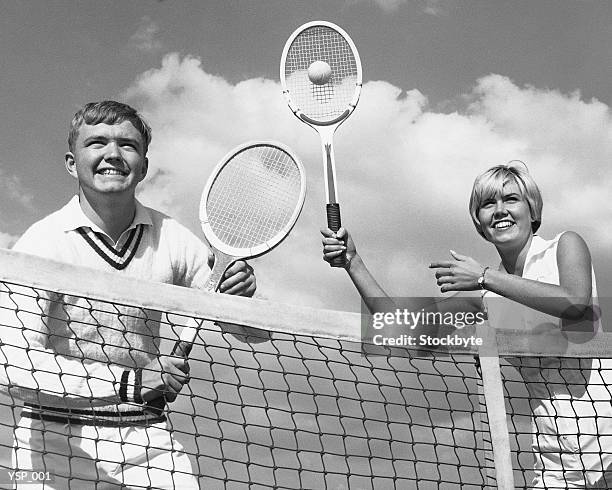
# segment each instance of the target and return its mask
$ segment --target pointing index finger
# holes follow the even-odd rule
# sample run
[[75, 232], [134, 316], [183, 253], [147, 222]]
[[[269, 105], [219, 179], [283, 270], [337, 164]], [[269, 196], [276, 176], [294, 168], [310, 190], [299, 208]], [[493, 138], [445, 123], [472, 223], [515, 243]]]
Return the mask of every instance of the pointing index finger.
[[434, 262], [430, 263], [429, 268], [449, 268], [452, 266], [452, 262], [446, 261], [437, 261], [439, 262]]

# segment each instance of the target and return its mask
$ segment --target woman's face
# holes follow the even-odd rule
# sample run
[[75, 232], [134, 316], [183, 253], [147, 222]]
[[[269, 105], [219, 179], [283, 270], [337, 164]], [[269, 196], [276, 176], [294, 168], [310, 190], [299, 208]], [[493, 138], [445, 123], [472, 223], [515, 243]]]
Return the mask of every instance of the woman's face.
[[510, 180], [504, 183], [502, 191], [495, 196], [485, 200], [481, 203], [478, 213], [478, 218], [483, 232], [486, 239], [495, 245], [504, 246], [513, 245], [522, 246], [532, 233], [532, 220], [529, 205], [515, 181]]

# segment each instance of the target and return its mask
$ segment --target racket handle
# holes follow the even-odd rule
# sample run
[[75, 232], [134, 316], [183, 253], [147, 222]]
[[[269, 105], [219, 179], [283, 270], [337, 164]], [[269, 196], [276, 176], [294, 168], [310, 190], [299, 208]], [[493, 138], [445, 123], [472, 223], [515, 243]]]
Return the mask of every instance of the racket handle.
[[145, 407], [144, 406], [144, 411], [152, 415], [153, 416], [157, 416], [161, 415], [165, 408], [166, 402], [164, 397], [160, 396], [160, 397], [154, 399], [147, 403]]
[[186, 359], [189, 355], [193, 346], [193, 343], [182, 340], [178, 340], [175, 344], [173, 349], [170, 355], [176, 356], [180, 356]]
[[[166, 404], [164, 397], [159, 397], [152, 400], [146, 404], [145, 411], [150, 413], [154, 416], [159, 416], [164, 411]], [[178, 340], [175, 344], [173, 349], [171, 355], [176, 356], [181, 356], [187, 358], [189, 355], [194, 344], [186, 341]]]
[[[339, 203], [328, 203], [326, 206], [328, 228], [334, 232], [337, 232], [341, 227], [341, 223], [340, 208]], [[346, 264], [346, 258], [344, 253], [330, 260], [330, 266], [344, 268]]]

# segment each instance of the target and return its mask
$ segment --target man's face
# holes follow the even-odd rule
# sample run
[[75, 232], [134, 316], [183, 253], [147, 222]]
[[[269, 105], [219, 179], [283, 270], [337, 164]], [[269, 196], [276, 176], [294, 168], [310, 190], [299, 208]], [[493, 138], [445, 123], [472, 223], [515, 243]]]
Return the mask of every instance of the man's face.
[[111, 125], [103, 123], [92, 125], [83, 124], [80, 128], [74, 146], [74, 151], [66, 154], [65, 158], [67, 171], [78, 180], [81, 190], [87, 194], [123, 194], [128, 193], [134, 196], [136, 186], [147, 175], [148, 161], [145, 155], [144, 144], [142, 136], [130, 121], [124, 121], [118, 124]]

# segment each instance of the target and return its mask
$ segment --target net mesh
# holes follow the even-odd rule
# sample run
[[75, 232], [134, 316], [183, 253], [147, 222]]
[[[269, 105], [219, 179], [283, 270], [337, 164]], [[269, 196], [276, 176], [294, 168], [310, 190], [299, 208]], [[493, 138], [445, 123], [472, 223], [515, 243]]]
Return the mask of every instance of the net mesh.
[[[351, 45], [347, 41], [338, 31], [326, 26], [317, 25], [305, 29], [296, 36], [288, 50], [284, 67], [285, 85], [290, 97], [303, 114], [318, 122], [328, 122], [336, 119], [347, 110], [354, 97], [358, 87], [359, 79], [357, 61]], [[312, 83], [309, 78], [308, 71], [311, 64], [317, 61], [323, 61], [331, 67], [331, 75], [328, 81], [322, 84]]]
[[247, 249], [271, 241], [291, 223], [293, 216], [302, 196], [302, 174], [297, 163], [287, 152], [275, 146], [259, 144], [241, 150], [228, 161], [216, 176], [206, 199], [206, 208], [203, 214], [216, 237], [225, 245], [240, 249]]
[[[170, 487], [187, 488], [194, 477], [202, 488], [455, 489], [496, 487], [492, 437], [487, 421], [487, 391], [482, 382], [478, 358], [467, 353], [423, 354], [404, 349], [372, 346], [359, 344], [360, 315], [294, 307], [112, 277], [112, 292], [104, 285], [105, 275], [98, 275], [95, 293], [75, 294], [75, 289], [89, 280], [85, 271], [60, 278], [53, 262], [47, 280], [38, 258], [27, 278], [19, 279], [4, 273], [0, 282], [0, 393], [0, 487], [9, 489], [16, 470], [26, 470], [27, 478], [52, 478], [57, 488], [102, 488], [110, 482], [145, 487], [170, 481]], [[121, 414], [122, 428], [111, 427], [118, 415], [97, 412], [93, 420], [65, 425], [61, 417], [85, 420], [109, 381], [92, 367], [79, 382], [80, 369], [71, 364], [107, 367], [120, 351], [124, 366], [143, 365], [149, 357], [169, 353], [183, 326], [201, 324], [200, 337], [190, 359], [191, 381], [167, 408], [168, 429], [137, 438], [130, 413]], [[569, 371], [604, 375], [600, 388], [607, 389], [602, 363], [568, 357], [569, 366], [556, 365], [556, 374], [531, 387], [514, 366], [533, 369], [539, 361], [514, 357], [501, 365], [516, 488], [533, 488], [535, 453], [531, 446], [543, 424], [533, 424], [532, 407], [536, 389], [562, 386], [577, 390], [581, 381], [566, 379]], [[574, 405], [574, 424], [566, 424], [550, 446], [539, 451], [561, 461], [559, 488], [566, 488], [565, 478], [588, 475], [587, 465], [599, 458], [601, 468], [610, 460], [612, 445], [602, 438], [597, 446], [580, 447], [580, 438], [598, 429], [588, 425], [597, 418], [583, 406]], [[159, 352], [144, 352], [132, 334], [136, 324], [151, 337]], [[249, 330], [248, 336], [230, 325], [220, 328], [210, 320], [270, 327], [270, 331]], [[34, 413], [40, 403], [61, 419], [19, 418], [22, 413]], [[45, 346], [34, 340], [42, 325], [57, 336]], [[57, 350], [72, 341], [80, 348], [43, 358], [50, 344]], [[13, 438], [17, 438], [17, 462], [11, 460]], [[551, 415], [560, 424], [567, 410]], [[602, 477], [601, 471], [590, 474], [593, 481]], [[53, 377], [59, 369], [65, 369], [62, 378]], [[79, 317], [75, 325], [70, 320], [71, 313]], [[129, 409], [136, 412], [142, 408], [134, 403]], [[547, 370], [555, 371], [555, 363], [548, 363]]]

